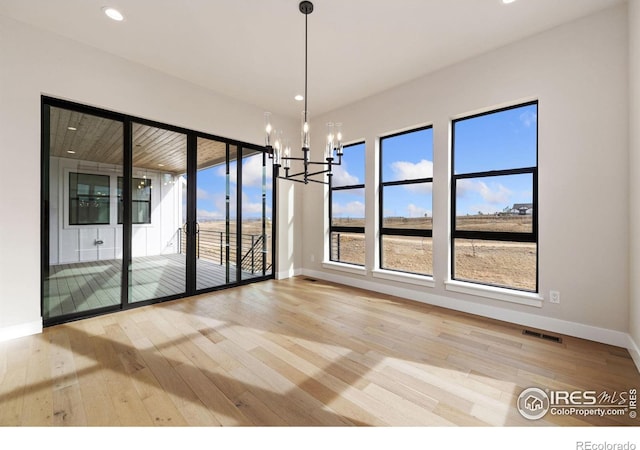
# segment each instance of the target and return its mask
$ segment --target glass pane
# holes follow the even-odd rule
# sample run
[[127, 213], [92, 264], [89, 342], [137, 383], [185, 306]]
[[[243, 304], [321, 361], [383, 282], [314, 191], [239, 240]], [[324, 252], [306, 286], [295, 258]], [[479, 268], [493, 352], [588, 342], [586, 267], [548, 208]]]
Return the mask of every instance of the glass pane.
[[429, 128], [420, 130], [409, 132], [403, 134], [381, 139], [381, 146], [382, 182], [409, 180], [433, 177], [433, 132], [432, 128]]
[[110, 220], [110, 180], [109, 176], [70, 172], [69, 177], [69, 225], [98, 225], [103, 224], [108, 225]]
[[398, 236], [382, 235], [382, 255], [381, 268], [425, 275], [429, 275], [433, 274], [433, 251], [432, 238], [428, 237]]
[[270, 273], [271, 267], [271, 231], [265, 218], [271, 215], [271, 204], [267, 203], [266, 191], [271, 189], [271, 179], [267, 180], [266, 157], [262, 152], [256, 152], [255, 150], [243, 149], [242, 170], [242, 224], [240, 261], [241, 269], [241, 279], [260, 277]]
[[472, 281], [487, 284], [530, 291], [536, 291], [536, 263], [537, 245], [533, 243], [505, 242], [462, 239], [455, 239], [454, 248], [454, 279]]
[[123, 123], [92, 115], [55, 107], [50, 107], [49, 184], [48, 188], [49, 224], [49, 262], [44, 279], [43, 315], [45, 319], [120, 305], [121, 300], [122, 228], [117, 223], [117, 177], [122, 175], [123, 151]]
[[332, 186], [334, 187], [360, 185], [365, 183], [365, 143], [356, 144], [344, 147], [342, 161], [341, 165], [333, 167]]
[[273, 271], [274, 254], [273, 253], [273, 224], [272, 220], [274, 212], [273, 209], [273, 169], [267, 160], [266, 164], [263, 168], [265, 176], [265, 181], [263, 184], [265, 199], [265, 223], [266, 243], [264, 250], [266, 254], [266, 262], [265, 275], [271, 275]]
[[364, 189], [360, 188], [358, 189], [332, 190], [331, 197], [332, 226], [340, 226], [361, 227], [365, 226], [365, 216]]
[[506, 232], [533, 232], [533, 174], [521, 174], [494, 177], [471, 178], [458, 180], [456, 184], [456, 230], [464, 230]]
[[432, 229], [432, 183], [415, 183], [417, 184], [385, 186], [383, 188], [383, 227], [388, 228], [417, 229]]
[[333, 232], [331, 235], [330, 260], [332, 261], [365, 266], [365, 235], [358, 233], [343, 233]]
[[454, 166], [456, 174], [509, 169], [536, 166], [537, 142], [537, 105], [533, 104], [453, 122], [454, 140]]
[[133, 123], [133, 167], [131, 212], [132, 216], [132, 257], [129, 292], [129, 302], [137, 302], [181, 294], [186, 291], [186, 259], [184, 253], [187, 247], [182, 245], [182, 226], [185, 221], [182, 202], [183, 192], [186, 188], [186, 135], [164, 129]]
[[[151, 193], [152, 183], [151, 179], [139, 178], [133, 178], [132, 185], [132, 224], [151, 224]], [[118, 223], [123, 224], [123, 178], [118, 176], [118, 188], [117, 192], [118, 198]]]
[[226, 161], [226, 146], [224, 142], [201, 138], [197, 139], [197, 198], [196, 217], [199, 228], [199, 232], [196, 238], [197, 245], [196, 250], [196, 289], [203, 289], [223, 285], [233, 281], [229, 266], [229, 246], [232, 238], [229, 234], [227, 219], [227, 189], [228, 169]]

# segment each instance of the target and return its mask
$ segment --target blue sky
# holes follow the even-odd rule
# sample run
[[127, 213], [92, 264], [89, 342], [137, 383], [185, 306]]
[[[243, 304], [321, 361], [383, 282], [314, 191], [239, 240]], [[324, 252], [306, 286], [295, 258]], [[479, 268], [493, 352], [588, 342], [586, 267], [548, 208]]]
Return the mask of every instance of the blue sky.
[[[455, 129], [454, 169], [456, 174], [493, 170], [501, 170], [536, 166], [537, 132], [537, 105], [529, 105], [456, 122]], [[457, 215], [499, 212], [515, 203], [533, 203], [532, 174], [523, 174], [498, 177], [478, 178], [460, 180], [457, 191]]]
[[[455, 127], [455, 174], [485, 171], [530, 167], [536, 166], [537, 128], [537, 104], [520, 107], [456, 122]], [[458, 183], [457, 196], [457, 215], [488, 214], [498, 212], [517, 203], [532, 203], [532, 175], [526, 174], [497, 177], [477, 178], [462, 180]], [[390, 181], [433, 177], [433, 130], [430, 128], [382, 139], [382, 181]], [[385, 187], [384, 217], [432, 217], [432, 185], [428, 183], [414, 185]], [[334, 186], [364, 183], [364, 143], [346, 148], [342, 167], [334, 168]], [[333, 217], [364, 217], [364, 191], [358, 190], [333, 193]]]
[[[197, 188], [197, 221], [225, 220], [227, 184], [226, 168], [224, 164], [198, 171]], [[243, 178], [242, 189], [242, 207], [243, 219], [253, 219], [260, 218], [262, 213], [263, 176], [262, 153], [243, 158], [242, 163]], [[236, 212], [237, 188], [237, 162], [233, 160], [230, 164], [229, 189], [230, 197], [230, 218], [234, 220], [237, 216]], [[272, 211], [271, 205], [272, 199], [271, 191], [272, 181], [271, 163], [268, 159], [264, 174], [266, 178], [265, 188], [267, 197], [266, 204], [266, 217], [270, 220]]]

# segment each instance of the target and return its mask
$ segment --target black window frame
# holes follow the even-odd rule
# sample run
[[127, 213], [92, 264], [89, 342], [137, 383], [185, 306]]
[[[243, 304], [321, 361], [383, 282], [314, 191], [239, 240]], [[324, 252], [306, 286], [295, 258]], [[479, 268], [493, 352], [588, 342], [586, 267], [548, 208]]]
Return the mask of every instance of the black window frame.
[[[111, 217], [111, 206], [110, 202], [111, 194], [111, 180], [109, 175], [71, 171], [68, 174], [68, 217], [67, 219], [70, 226], [85, 226], [110, 225]], [[78, 208], [73, 206], [83, 200], [90, 201], [94, 201], [97, 196], [100, 200], [98, 204], [106, 206], [108, 218], [106, 222], [93, 222], [81, 223], [77, 221], [72, 221], [72, 212]], [[95, 194], [78, 194], [77, 189], [78, 182], [77, 181], [79, 175], [107, 178], [107, 186], [109, 194], [105, 196], [98, 196]], [[76, 174], [76, 179], [75, 190], [76, 196], [72, 198], [72, 176]], [[80, 216], [76, 211], [76, 219]]]
[[[424, 237], [433, 239], [433, 224], [431, 229], [403, 228], [384, 227], [384, 187], [403, 186], [414, 184], [429, 183], [433, 186], [433, 177], [388, 181], [383, 181], [384, 157], [384, 140], [429, 129], [433, 130], [433, 125], [428, 125], [380, 137], [379, 144], [380, 163], [379, 166], [379, 231], [379, 269], [421, 276], [433, 277], [433, 274], [428, 274], [384, 267], [384, 246], [383, 242], [384, 236]], [[433, 260], [431, 266], [433, 270]]]
[[[152, 180], [149, 178], [142, 178], [132, 177], [132, 191], [137, 186], [144, 183], [144, 188], [149, 187], [149, 199], [145, 200], [131, 199], [132, 207], [132, 224], [136, 225], [147, 224], [151, 224], [152, 198]], [[124, 186], [124, 177], [118, 176], [116, 183], [116, 190], [118, 202], [117, 219], [117, 224], [119, 225], [123, 224], [123, 216], [124, 212], [123, 199], [123, 188], [120, 186]], [[139, 204], [146, 204], [147, 215], [148, 221], [136, 221], [133, 214], [134, 209], [133, 206], [134, 203]]]
[[[527, 102], [500, 108], [454, 119], [451, 123], [451, 185], [450, 189], [451, 201], [450, 235], [451, 267], [451, 280], [461, 281], [479, 285], [495, 287], [524, 292], [539, 293], [539, 266], [538, 199], [538, 172], [539, 132], [538, 121], [536, 120], [535, 166], [455, 174], [455, 136], [456, 124], [460, 122], [524, 107], [536, 105], [536, 115], [540, 109], [538, 99]], [[530, 232], [489, 231], [473, 230], [458, 230], [456, 205], [457, 184], [460, 180], [484, 178], [500, 176], [517, 175], [530, 174], [532, 178], [532, 226]], [[518, 287], [461, 278], [456, 278], [455, 271], [456, 260], [455, 245], [456, 239], [526, 243], [536, 243], [535, 291]]]
[[[363, 267], [366, 265], [366, 247], [365, 250], [365, 255], [362, 256], [365, 261], [364, 265], [353, 262], [341, 261], [339, 254], [339, 245], [338, 248], [338, 259], [334, 259], [333, 244], [333, 237], [336, 232], [340, 237], [340, 233], [361, 234], [364, 236], [365, 232], [365, 226], [333, 226], [333, 192], [362, 189], [365, 190], [365, 183], [362, 183], [353, 185], [333, 186], [332, 175], [329, 178], [329, 200], [328, 204], [329, 226], [329, 260], [336, 263], [347, 264], [359, 267]], [[361, 145], [365, 145], [365, 161], [362, 162], [366, 169], [366, 145], [365, 141], [359, 141], [344, 146], [342, 151], [346, 153], [349, 148]]]

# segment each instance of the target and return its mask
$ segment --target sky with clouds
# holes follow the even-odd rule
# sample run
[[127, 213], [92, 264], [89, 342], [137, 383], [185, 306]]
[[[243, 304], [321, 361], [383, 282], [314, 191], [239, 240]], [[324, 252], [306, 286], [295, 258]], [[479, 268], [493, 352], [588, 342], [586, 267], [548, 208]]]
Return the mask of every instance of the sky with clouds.
[[[215, 220], [224, 220], [226, 215], [227, 178], [225, 164], [198, 171], [197, 184], [197, 220], [201, 222]], [[243, 219], [259, 219], [262, 215], [263, 175], [262, 154], [255, 154], [242, 159], [242, 211]], [[229, 165], [229, 203], [230, 217], [233, 221], [237, 216], [237, 161], [232, 161]], [[272, 178], [271, 165], [268, 160], [265, 171], [266, 217], [270, 219], [272, 212]]]
[[[454, 170], [456, 174], [530, 167], [536, 166], [537, 132], [537, 105], [533, 104], [455, 122]], [[468, 178], [458, 182], [456, 195], [457, 215], [490, 214], [500, 212], [516, 203], [533, 203], [533, 182], [531, 174]], [[382, 139], [382, 182], [398, 181], [433, 177], [433, 129], [428, 128]], [[384, 217], [404, 217], [408, 218], [432, 216], [432, 182], [384, 187]], [[364, 143], [346, 148], [342, 166], [334, 169], [333, 186], [353, 185], [364, 183]], [[364, 191], [359, 189], [333, 192], [333, 216], [341, 218], [364, 218]]]

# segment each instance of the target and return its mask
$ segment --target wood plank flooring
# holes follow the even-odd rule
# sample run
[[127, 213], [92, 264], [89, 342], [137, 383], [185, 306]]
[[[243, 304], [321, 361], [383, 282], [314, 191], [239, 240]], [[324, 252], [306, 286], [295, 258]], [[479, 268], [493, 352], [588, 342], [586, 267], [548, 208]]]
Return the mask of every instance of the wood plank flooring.
[[[45, 284], [45, 317], [48, 318], [106, 307], [120, 304], [121, 263], [120, 259], [50, 266], [50, 275]], [[130, 301], [135, 302], [177, 295], [185, 292], [186, 280], [186, 266], [185, 255], [177, 254], [133, 258], [131, 277], [132, 288]], [[236, 282], [236, 268], [230, 265], [228, 277], [225, 266], [203, 259], [198, 259], [196, 265], [196, 289], [204, 289]], [[242, 280], [262, 276], [262, 272], [254, 274], [242, 271]]]
[[619, 392], [640, 387], [640, 376], [626, 350], [565, 336], [561, 344], [526, 336], [518, 326], [339, 285], [299, 277], [280, 281], [272, 280], [167, 303], [163, 303], [47, 328], [42, 334], [0, 343], [0, 426], [443, 426], [638, 425], [638, 420], [623, 416], [547, 416], [535, 422], [524, 419], [516, 410], [516, 399], [525, 388], [588, 390]]

